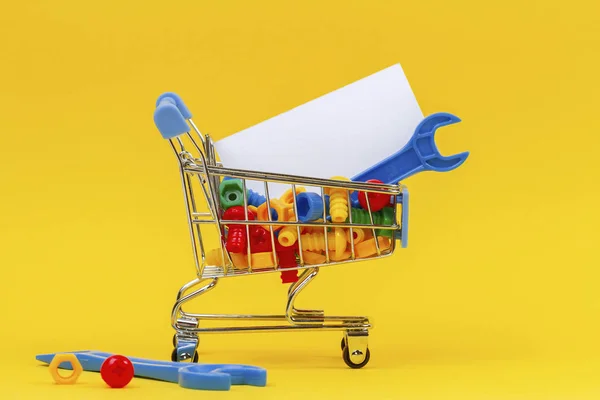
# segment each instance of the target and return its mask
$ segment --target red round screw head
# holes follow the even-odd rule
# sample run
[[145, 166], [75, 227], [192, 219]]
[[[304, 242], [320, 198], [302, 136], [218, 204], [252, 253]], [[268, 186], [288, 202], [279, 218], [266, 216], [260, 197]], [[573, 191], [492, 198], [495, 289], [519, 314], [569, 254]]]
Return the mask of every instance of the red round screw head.
[[[369, 193], [368, 196], [370, 208], [373, 213], [382, 209], [386, 206], [390, 204], [391, 195], [387, 195], [382, 193]], [[359, 192], [358, 197], [359, 202], [361, 206], [364, 210], [368, 210], [366, 199], [365, 192]], [[365, 182], [372, 183], [376, 183], [383, 184], [383, 182], [379, 180], [375, 179], [370, 179]]]
[[103, 380], [112, 388], [123, 388], [131, 381], [134, 375], [134, 367], [130, 360], [127, 357], [119, 355], [113, 355], [106, 359], [101, 366], [100, 373]]

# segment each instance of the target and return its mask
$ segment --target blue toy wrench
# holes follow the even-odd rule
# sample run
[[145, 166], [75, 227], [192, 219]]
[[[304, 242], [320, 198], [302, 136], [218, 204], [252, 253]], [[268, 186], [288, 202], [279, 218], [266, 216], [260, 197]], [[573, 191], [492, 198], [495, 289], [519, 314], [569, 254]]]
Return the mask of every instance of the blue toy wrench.
[[430, 171], [443, 172], [450, 171], [458, 167], [467, 159], [469, 152], [465, 152], [448, 157], [441, 155], [435, 143], [434, 138], [435, 133], [438, 128], [460, 122], [460, 118], [448, 113], [437, 113], [428, 116], [418, 125], [410, 140], [401, 150], [355, 176], [350, 180], [363, 182], [372, 179], [377, 179], [386, 184], [397, 184], [410, 176], [422, 171]]
[[[182, 387], [191, 389], [212, 390], [229, 390], [232, 385], [266, 386], [266, 370], [255, 366], [232, 364], [195, 364], [179, 362], [158, 361], [139, 358], [128, 357], [134, 367], [134, 375], [138, 377], [154, 379], [178, 384]], [[96, 351], [77, 351], [73, 352], [64, 352], [75, 354], [84, 371], [99, 372], [103, 362], [113, 354]], [[57, 353], [36, 355], [36, 360], [49, 364]], [[73, 369], [69, 362], [63, 362], [58, 367], [63, 369]]]
[[[377, 179], [386, 184], [397, 184], [403, 180], [419, 172], [424, 171], [446, 172], [456, 169], [467, 159], [469, 152], [464, 152], [448, 157], [441, 155], [435, 143], [434, 135], [438, 128], [460, 122], [460, 118], [448, 113], [436, 113], [426, 117], [416, 128], [410, 140], [401, 150], [353, 177], [352, 181], [364, 182], [370, 179]], [[358, 207], [358, 193], [354, 192], [352, 196], [353, 206]]]

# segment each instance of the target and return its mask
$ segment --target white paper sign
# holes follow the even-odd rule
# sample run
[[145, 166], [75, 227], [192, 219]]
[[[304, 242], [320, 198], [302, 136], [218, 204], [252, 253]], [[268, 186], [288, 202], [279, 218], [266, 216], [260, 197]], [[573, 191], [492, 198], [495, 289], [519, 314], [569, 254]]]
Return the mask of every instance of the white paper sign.
[[[216, 142], [216, 148], [224, 167], [324, 178], [339, 176], [351, 177], [400, 150], [410, 139], [416, 127], [423, 119], [423, 115], [400, 65], [396, 64], [383, 70]], [[269, 184], [270, 197], [279, 197], [289, 186]], [[257, 182], [248, 182], [248, 187], [264, 194], [264, 184]]]

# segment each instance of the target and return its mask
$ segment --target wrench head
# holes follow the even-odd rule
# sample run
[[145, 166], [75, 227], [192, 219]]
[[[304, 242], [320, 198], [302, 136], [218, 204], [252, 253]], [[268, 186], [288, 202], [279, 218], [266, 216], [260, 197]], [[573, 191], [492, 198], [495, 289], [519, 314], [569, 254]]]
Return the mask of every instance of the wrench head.
[[413, 137], [415, 149], [421, 157], [424, 169], [439, 172], [446, 172], [458, 168], [469, 157], [469, 152], [465, 152], [450, 156], [443, 156], [439, 151], [435, 142], [435, 133], [438, 128], [460, 122], [460, 118], [452, 114], [442, 112], [429, 115], [417, 126]]

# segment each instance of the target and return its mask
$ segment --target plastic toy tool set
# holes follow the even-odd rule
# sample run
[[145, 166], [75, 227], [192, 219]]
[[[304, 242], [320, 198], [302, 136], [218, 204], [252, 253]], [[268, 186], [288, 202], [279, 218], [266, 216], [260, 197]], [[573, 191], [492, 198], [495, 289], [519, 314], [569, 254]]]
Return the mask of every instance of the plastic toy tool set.
[[[366, 316], [330, 316], [319, 310], [305, 310], [294, 307], [300, 292], [315, 278], [321, 267], [356, 262], [377, 260], [392, 255], [398, 247], [407, 247], [409, 191], [401, 182], [420, 171], [450, 171], [460, 166], [468, 156], [468, 152], [446, 157], [441, 155], [434, 142], [434, 134], [438, 128], [461, 121], [456, 116], [446, 113], [438, 113], [427, 116], [416, 126], [413, 135], [404, 147], [384, 160], [352, 177], [332, 177], [328, 179], [281, 174], [274, 171], [259, 171], [228, 168], [218, 161], [214, 144], [210, 136], [201, 133], [192, 120], [192, 115], [180, 97], [173, 93], [163, 93], [156, 102], [154, 121], [163, 138], [168, 142], [178, 162], [197, 276], [180, 288], [170, 317], [174, 329], [172, 362], [198, 361], [198, 335], [212, 333], [311, 330], [338, 330], [344, 333], [341, 345], [343, 361], [351, 368], [361, 368], [369, 362], [368, 335], [372, 325]], [[184, 304], [212, 290], [221, 278], [248, 276], [263, 273], [279, 273], [283, 284], [290, 284], [284, 312], [280, 315], [239, 315], [194, 313], [183, 310]], [[216, 229], [218, 240], [214, 246], [208, 246], [209, 236], [204, 229]], [[271, 196], [271, 185], [286, 185], [288, 190], [277, 196]], [[202, 322], [209, 320], [229, 321], [223, 327], [205, 326]], [[248, 188], [250, 181], [254, 190]]]

